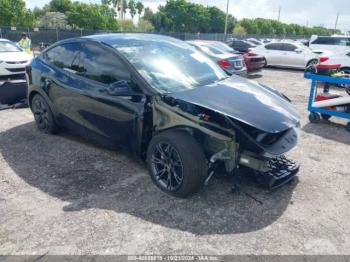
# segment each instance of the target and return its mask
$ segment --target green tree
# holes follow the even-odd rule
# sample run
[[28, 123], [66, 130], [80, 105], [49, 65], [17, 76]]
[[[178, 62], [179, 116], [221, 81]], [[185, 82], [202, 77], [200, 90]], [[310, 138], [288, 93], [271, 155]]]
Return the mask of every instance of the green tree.
[[25, 2], [22, 0], [0, 0], [0, 25], [9, 26], [22, 26], [31, 27], [35, 25], [35, 18], [33, 12], [32, 12], [28, 9], [26, 9]]
[[35, 8], [34, 6], [33, 13], [34, 15], [36, 19], [37, 19], [42, 16], [46, 13], [44, 10], [45, 9], [42, 9], [36, 6]]
[[66, 12], [71, 10], [72, 8], [72, 2], [69, 0], [51, 0], [49, 4], [49, 8], [51, 12], [55, 12], [66, 13]]
[[128, 7], [130, 14], [132, 18], [133, 19], [137, 12], [136, 7], [136, 2], [134, 0], [130, 0], [128, 3]]
[[154, 27], [153, 27], [152, 23], [149, 22], [149, 21], [142, 19], [140, 19], [138, 25], [137, 29], [138, 29], [139, 32], [150, 32], [154, 31]]
[[38, 23], [37, 23], [39, 27], [54, 29], [54, 28], [65, 29], [67, 26], [67, 18], [65, 14], [58, 12], [48, 12], [46, 13], [38, 19]]
[[[156, 31], [165, 32], [173, 31], [174, 32], [185, 32], [196, 33], [200, 32], [205, 33], [224, 33], [226, 15], [224, 12], [216, 7], [205, 7], [199, 4], [191, 3], [185, 0], [167, 0], [166, 5], [158, 7], [158, 12], [154, 13], [148, 8], [145, 9], [144, 15], [144, 19], [152, 23]], [[229, 15], [228, 20], [228, 30], [232, 31], [237, 20], [233, 16]]]
[[128, 19], [124, 20], [120, 20], [119, 23], [120, 31], [125, 32], [133, 32], [137, 31], [137, 29], [133, 23], [133, 21]]
[[123, 0], [101, 0], [103, 6], [104, 5], [109, 6], [113, 8], [113, 9], [117, 9], [120, 14], [120, 18], [122, 18], [121, 13], [121, 5]]
[[233, 34], [242, 36], [247, 34], [247, 32], [244, 27], [239, 24], [237, 25], [236, 25], [233, 31]]
[[143, 10], [144, 8], [144, 6], [142, 2], [138, 1], [136, 4], [137, 13], [138, 13], [140, 19]]
[[74, 2], [70, 11], [66, 12], [68, 19], [68, 23], [74, 27], [89, 29], [112, 30], [118, 30], [118, 23], [115, 17], [116, 15], [114, 10], [105, 5], [91, 4], [87, 4], [79, 2]]

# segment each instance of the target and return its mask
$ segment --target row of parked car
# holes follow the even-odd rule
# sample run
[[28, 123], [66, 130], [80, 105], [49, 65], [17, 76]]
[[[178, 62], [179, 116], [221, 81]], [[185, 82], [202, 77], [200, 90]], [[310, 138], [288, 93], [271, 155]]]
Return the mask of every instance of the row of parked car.
[[[341, 64], [344, 71], [350, 71], [350, 37], [342, 36], [312, 36], [309, 42], [303, 41], [265, 39], [261, 40], [252, 38], [246, 40], [236, 39], [230, 39], [225, 43], [217, 41], [205, 41], [201, 40], [187, 41], [188, 43], [207, 55], [217, 63], [229, 74], [237, 74], [243, 76], [250, 74], [257, 74], [264, 66], [272, 66], [301, 69], [304, 69], [318, 62], [325, 63], [332, 63]], [[5, 77], [12, 76], [24, 75], [24, 68], [29, 63], [33, 56], [22, 51], [15, 43], [5, 39], [0, 39], [0, 80]]]
[[251, 52], [265, 57], [267, 66], [274, 66], [292, 68], [303, 69], [317, 62], [325, 63], [340, 64], [342, 70], [349, 71], [350, 65], [350, 36], [318, 36], [314, 35], [308, 40], [290, 40], [264, 39], [260, 40], [251, 38], [246, 40], [236, 39], [229, 39], [227, 44], [238, 52], [243, 53]]

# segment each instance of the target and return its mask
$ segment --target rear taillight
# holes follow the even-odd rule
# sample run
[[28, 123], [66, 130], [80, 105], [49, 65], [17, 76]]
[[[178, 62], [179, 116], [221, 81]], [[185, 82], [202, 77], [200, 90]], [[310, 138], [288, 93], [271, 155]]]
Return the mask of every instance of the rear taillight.
[[217, 62], [218, 64], [219, 65], [224, 68], [228, 68], [232, 66], [230, 62], [226, 60], [221, 60]]
[[320, 64], [321, 63], [328, 61], [330, 59], [327, 57], [320, 57], [319, 60]]
[[255, 52], [254, 54], [253, 51], [251, 51], [247, 53], [247, 56], [251, 57], [252, 56], [256, 56]]

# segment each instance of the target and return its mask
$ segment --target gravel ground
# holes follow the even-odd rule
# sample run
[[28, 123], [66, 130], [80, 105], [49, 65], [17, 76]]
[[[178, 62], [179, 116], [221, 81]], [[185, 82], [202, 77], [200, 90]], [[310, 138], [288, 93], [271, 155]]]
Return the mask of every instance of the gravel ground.
[[0, 254], [196, 254], [350, 254], [350, 163], [350, 134], [344, 130], [345, 121], [332, 119], [332, 123], [309, 124], [307, 118], [307, 101], [309, 81], [304, 79], [300, 71], [270, 69], [263, 72], [263, 77], [257, 80], [275, 87], [290, 97], [302, 116], [302, 134], [300, 144], [289, 154], [302, 164], [298, 179], [275, 192], [269, 192], [257, 186], [251, 181], [245, 179], [242, 191], [236, 194], [230, 193], [230, 183], [225, 179], [213, 179], [208, 187], [189, 199], [178, 199], [167, 196], [152, 184], [143, 162], [122, 152], [111, 151], [92, 145], [85, 141], [66, 133], [55, 136], [41, 134], [36, 130], [30, 110], [24, 109], [0, 111]]

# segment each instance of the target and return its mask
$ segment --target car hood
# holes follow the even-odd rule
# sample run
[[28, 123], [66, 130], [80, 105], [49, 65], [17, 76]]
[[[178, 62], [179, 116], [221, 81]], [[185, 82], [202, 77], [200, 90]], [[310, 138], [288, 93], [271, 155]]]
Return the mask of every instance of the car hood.
[[5, 61], [11, 62], [22, 61], [29, 61], [34, 57], [30, 54], [25, 53], [27, 52], [0, 52], [0, 60]]
[[253, 81], [247, 80], [238, 76], [233, 76], [228, 79], [204, 86], [198, 87], [194, 89], [178, 92], [170, 94], [172, 97], [212, 110], [259, 129], [259, 130], [270, 133], [276, 133], [284, 131], [298, 124], [300, 118], [298, 113], [292, 105], [292, 104], [272, 89], [263, 86]]

